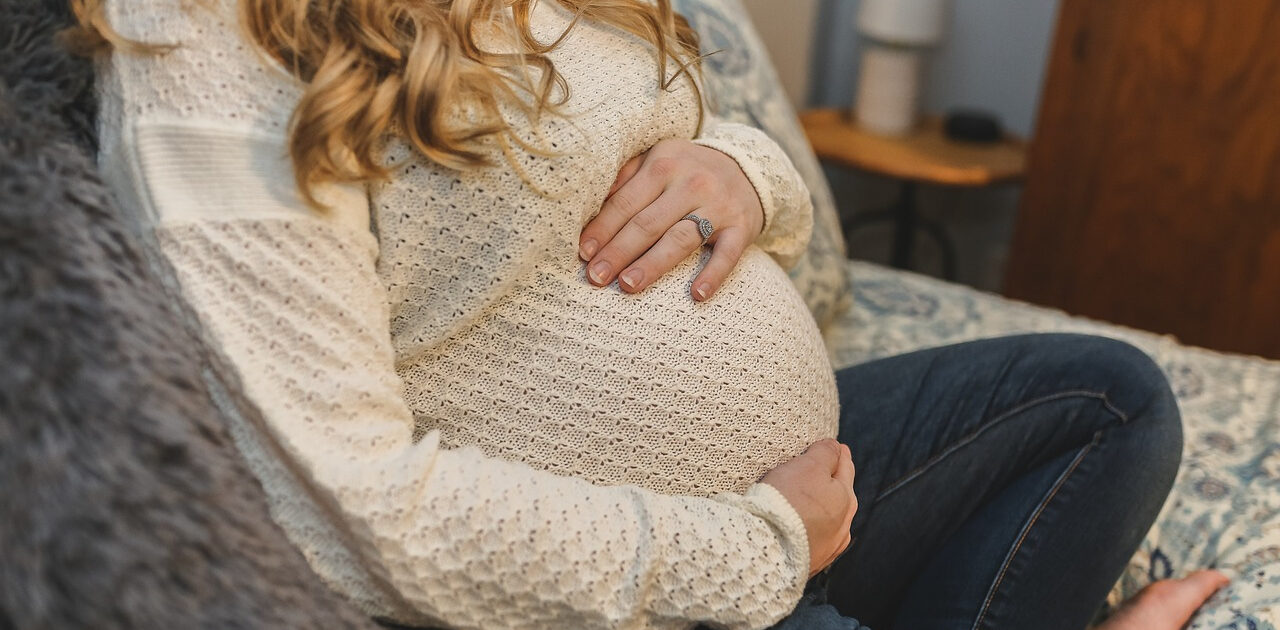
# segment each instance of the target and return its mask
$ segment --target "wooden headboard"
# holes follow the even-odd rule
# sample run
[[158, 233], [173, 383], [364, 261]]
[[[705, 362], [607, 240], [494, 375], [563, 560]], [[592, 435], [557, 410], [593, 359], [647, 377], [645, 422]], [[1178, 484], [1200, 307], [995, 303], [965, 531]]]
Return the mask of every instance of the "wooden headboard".
[[1005, 284], [1005, 294], [1080, 314], [1177, 336], [1185, 343], [1280, 358], [1280, 0], [1062, 0], [1060, 17]]

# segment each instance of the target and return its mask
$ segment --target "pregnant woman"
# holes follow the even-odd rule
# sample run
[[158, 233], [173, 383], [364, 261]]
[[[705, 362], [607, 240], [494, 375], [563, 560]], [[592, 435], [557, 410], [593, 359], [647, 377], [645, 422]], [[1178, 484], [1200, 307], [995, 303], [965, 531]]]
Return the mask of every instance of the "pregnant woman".
[[[84, 37], [111, 47], [101, 65], [101, 160], [111, 187], [158, 243], [217, 347], [234, 363], [266, 423], [233, 422], [232, 434], [269, 497], [273, 516], [328, 585], [387, 624], [472, 628], [672, 628], [857, 627], [821, 600], [877, 628], [1083, 628], [1153, 520], [1177, 469], [1181, 436], [1176, 407], [1158, 370], [1140, 352], [1112, 341], [1068, 336], [1021, 337], [922, 352], [831, 374], [817, 329], [782, 270], [804, 250], [811, 224], [807, 190], [781, 150], [761, 132], [705, 116], [697, 84], [697, 38], [666, 1], [612, 0], [73, 0]], [[1176, 628], [1222, 579], [1206, 572], [1159, 588], [1108, 623], [1116, 627]]]

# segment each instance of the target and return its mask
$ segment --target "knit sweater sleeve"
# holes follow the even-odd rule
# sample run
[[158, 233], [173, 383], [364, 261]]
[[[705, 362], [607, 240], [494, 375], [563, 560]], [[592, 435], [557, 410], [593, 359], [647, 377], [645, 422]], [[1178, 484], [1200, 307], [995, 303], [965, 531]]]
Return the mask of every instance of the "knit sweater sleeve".
[[809, 190], [799, 173], [781, 147], [761, 130], [746, 125], [728, 122], [709, 116], [696, 143], [718, 150], [732, 157], [739, 165], [757, 192], [765, 215], [764, 228], [756, 244], [774, 257], [785, 270], [795, 265], [807, 248], [813, 226], [813, 208]]
[[[250, 398], [261, 408], [270, 438], [332, 509], [368, 573], [396, 590], [416, 619], [466, 628], [685, 628], [700, 621], [730, 628], [764, 628], [785, 615], [799, 598], [808, 567], [806, 531], [796, 512], [776, 490], [759, 483], [742, 495], [725, 494], [710, 499], [664, 496], [632, 487], [601, 487], [483, 456], [475, 449], [442, 450], [435, 434], [413, 443], [413, 421], [393, 366], [386, 297], [374, 268], [379, 246], [368, 230], [367, 199], [362, 188], [332, 188], [324, 197], [332, 207], [323, 213], [304, 206], [292, 192], [283, 136], [236, 131], [187, 119], [171, 123], [141, 122], [126, 138], [130, 176], [184, 292], [218, 347], [237, 368]], [[295, 528], [291, 537], [303, 546], [329, 544]], [[277, 516], [289, 531], [288, 513]]]

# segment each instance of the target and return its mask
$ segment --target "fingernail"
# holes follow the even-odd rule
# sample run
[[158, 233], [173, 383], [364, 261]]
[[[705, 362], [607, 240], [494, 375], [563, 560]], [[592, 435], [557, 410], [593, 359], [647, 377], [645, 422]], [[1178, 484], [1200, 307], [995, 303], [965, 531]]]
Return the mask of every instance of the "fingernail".
[[637, 269], [632, 269], [623, 273], [620, 278], [620, 281], [628, 287], [633, 289], [639, 287], [640, 284], [643, 278], [643, 273]]
[[607, 262], [601, 261], [591, 266], [588, 271], [589, 278], [596, 284], [605, 284], [609, 275], [610, 270], [610, 266]]
[[694, 292], [695, 296], [700, 300], [704, 300], [708, 297], [710, 290], [709, 284], [705, 283], [700, 283], [694, 287]]
[[597, 251], [598, 247], [598, 243], [593, 239], [589, 239], [582, 242], [580, 246], [579, 256], [582, 260], [587, 261], [593, 257]]

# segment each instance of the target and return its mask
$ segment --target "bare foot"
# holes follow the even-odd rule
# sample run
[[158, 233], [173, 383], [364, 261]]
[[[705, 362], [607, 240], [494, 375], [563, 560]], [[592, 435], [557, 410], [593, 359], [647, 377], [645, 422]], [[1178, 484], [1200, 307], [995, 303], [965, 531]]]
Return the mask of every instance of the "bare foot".
[[1177, 630], [1183, 627], [1204, 602], [1217, 591], [1229, 583], [1229, 578], [1214, 570], [1202, 570], [1178, 580], [1163, 580], [1149, 585], [1128, 601], [1113, 615], [1094, 630]]

